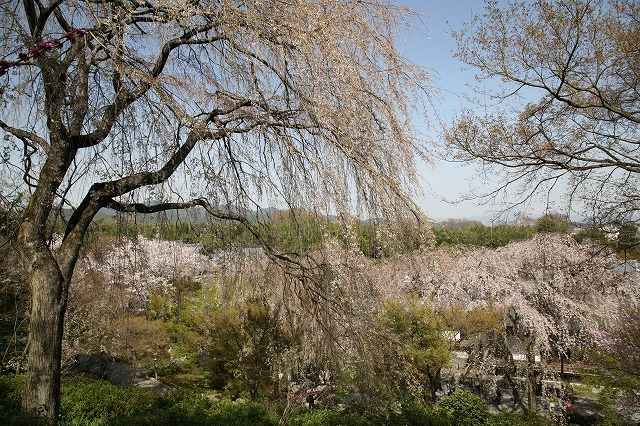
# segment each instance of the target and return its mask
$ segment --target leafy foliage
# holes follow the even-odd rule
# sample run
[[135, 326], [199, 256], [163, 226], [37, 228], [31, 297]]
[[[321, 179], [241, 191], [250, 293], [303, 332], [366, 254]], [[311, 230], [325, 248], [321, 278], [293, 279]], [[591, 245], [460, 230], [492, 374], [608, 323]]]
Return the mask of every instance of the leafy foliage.
[[591, 242], [597, 245], [604, 246], [610, 245], [610, 241], [606, 232], [601, 228], [594, 227], [590, 227], [579, 231], [573, 235], [577, 242]]
[[25, 426], [42, 426], [47, 425], [47, 422], [40, 418], [21, 412], [20, 399], [24, 390], [25, 383], [24, 376], [6, 375], [0, 373], [0, 424], [6, 425]]
[[536, 415], [526, 415], [515, 413], [502, 413], [489, 417], [487, 424], [493, 426], [551, 426], [557, 424], [544, 416]]
[[625, 260], [629, 257], [640, 257], [640, 239], [638, 236], [638, 226], [633, 223], [624, 223], [618, 230], [618, 234], [615, 241], [616, 249], [624, 255]]
[[[205, 426], [214, 424], [240, 426], [250, 425], [273, 426], [280, 424], [318, 426], [349, 426], [356, 425], [389, 426], [423, 425], [428, 426], [449, 426], [473, 424], [483, 424], [467, 422], [460, 411], [472, 413], [474, 419], [483, 418], [483, 404], [466, 394], [457, 399], [455, 403], [447, 403], [446, 414], [441, 407], [434, 408], [414, 399], [409, 399], [398, 405], [388, 406], [373, 404], [349, 406], [342, 410], [308, 410], [297, 407], [283, 411], [282, 407], [262, 402], [218, 400], [214, 401], [195, 391], [174, 389], [162, 394], [127, 385], [114, 385], [80, 376], [63, 380], [63, 417], [60, 426], [149, 426], [176, 426], [180, 425]], [[0, 423], [10, 425], [37, 426], [47, 424], [40, 419], [31, 417], [20, 412], [20, 400], [24, 387], [24, 376], [12, 376], [0, 375]], [[492, 426], [550, 426], [550, 420], [539, 416], [523, 416], [516, 413], [487, 416], [485, 424]]]
[[287, 352], [295, 341], [280, 321], [278, 311], [273, 311], [263, 300], [250, 300], [240, 305], [220, 307], [207, 313], [202, 326], [203, 332], [206, 336], [205, 346], [199, 349], [204, 352], [205, 368], [208, 373], [212, 386], [216, 389], [226, 389], [236, 396], [246, 390], [252, 399], [256, 399], [261, 395], [268, 394], [278, 372], [273, 370], [279, 366], [279, 358]]
[[562, 215], [549, 213], [551, 214], [546, 214], [538, 219], [535, 224], [535, 228], [536, 232], [541, 233], [558, 233], [565, 234], [569, 233], [571, 229], [571, 225], [568, 218], [562, 216]]
[[410, 300], [406, 306], [399, 301], [389, 300], [384, 303], [384, 310], [380, 320], [383, 327], [390, 331], [393, 338], [392, 342], [398, 342], [401, 348], [401, 352], [406, 362], [416, 370], [418, 380], [423, 383], [425, 388], [424, 396], [427, 401], [433, 401], [437, 389], [440, 385], [440, 371], [450, 359], [450, 351], [448, 341], [444, 334], [444, 322], [427, 304], [420, 304], [414, 300]]
[[452, 247], [461, 245], [493, 248], [502, 247], [512, 242], [530, 239], [533, 235], [535, 231], [532, 227], [525, 225], [516, 225], [502, 224], [486, 226], [478, 222], [472, 222], [452, 223], [450, 221], [434, 226], [433, 231], [436, 244], [448, 247]]
[[75, 377], [64, 382], [61, 392], [61, 415], [65, 417], [81, 420], [105, 419], [111, 421], [125, 417], [132, 417], [136, 412], [149, 410], [157, 404], [159, 396], [156, 392], [150, 389], [139, 389], [129, 386], [116, 386], [102, 380], [92, 379], [87, 380], [81, 377]]
[[453, 425], [467, 426], [488, 424], [489, 416], [489, 405], [482, 399], [469, 391], [457, 389], [450, 395], [445, 397], [438, 402], [438, 408], [453, 421]]

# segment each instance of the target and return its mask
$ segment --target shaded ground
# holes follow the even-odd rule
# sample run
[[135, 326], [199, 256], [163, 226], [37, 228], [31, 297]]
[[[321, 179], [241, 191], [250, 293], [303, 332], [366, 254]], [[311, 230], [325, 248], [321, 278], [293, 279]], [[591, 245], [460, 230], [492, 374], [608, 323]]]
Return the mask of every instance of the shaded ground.
[[86, 372], [115, 384], [131, 384], [140, 387], [153, 389], [157, 391], [164, 392], [170, 387], [153, 378], [146, 377], [147, 371], [142, 368], [136, 368], [130, 364], [126, 363], [109, 360], [101, 356], [76, 355], [73, 361], [73, 368], [78, 371]]

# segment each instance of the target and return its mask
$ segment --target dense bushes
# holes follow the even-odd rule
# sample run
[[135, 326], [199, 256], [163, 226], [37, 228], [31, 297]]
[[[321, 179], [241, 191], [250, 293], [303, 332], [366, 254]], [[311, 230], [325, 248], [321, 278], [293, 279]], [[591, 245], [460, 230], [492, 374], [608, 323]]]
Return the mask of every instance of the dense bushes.
[[[61, 392], [61, 426], [76, 426], [85, 425], [98, 426], [165, 425], [169, 426], [188, 425], [227, 425], [231, 426], [254, 425], [261, 426], [278, 425], [279, 417], [274, 407], [256, 402], [244, 401], [234, 402], [228, 401], [214, 402], [195, 392], [180, 390], [174, 390], [163, 394], [150, 390], [127, 385], [114, 385], [102, 380], [87, 378], [83, 376], [76, 376], [63, 380]], [[24, 384], [24, 376], [0, 376], [0, 425], [39, 425], [39, 420], [20, 413], [20, 399]]]
[[489, 406], [485, 401], [474, 394], [468, 391], [458, 389], [451, 395], [446, 397], [439, 401], [437, 408], [447, 415], [455, 425], [467, 426], [483, 425], [487, 424], [489, 417]]
[[436, 245], [441, 246], [460, 246], [458, 245], [494, 248], [505, 246], [511, 242], [526, 240], [532, 238], [536, 231], [533, 227], [525, 225], [513, 225], [501, 224], [490, 226], [486, 226], [479, 222], [467, 221], [450, 221], [434, 226], [433, 231]]
[[[62, 415], [61, 426], [147, 426], [212, 425], [241, 426], [248, 425], [267, 426], [283, 424], [301, 426], [363, 426], [367, 425], [394, 426], [420, 425], [431, 426], [451, 426], [485, 424], [491, 426], [521, 426], [528, 425], [545, 426], [550, 424], [544, 419], [539, 417], [525, 418], [517, 414], [490, 415], [486, 403], [470, 392], [458, 391], [433, 408], [415, 400], [394, 407], [378, 406], [373, 403], [345, 407], [340, 410], [306, 410], [301, 407], [293, 410], [284, 410], [273, 404], [241, 400], [235, 401], [224, 400], [215, 402], [200, 394], [184, 390], [173, 390], [163, 394], [150, 390], [124, 385], [116, 385], [82, 376], [75, 376], [62, 381]], [[20, 397], [24, 384], [23, 376], [0, 376], [0, 424], [15, 425], [40, 425], [38, 420], [20, 413]], [[288, 412], [287, 416], [283, 417], [282, 411]]]
[[146, 411], [154, 408], [157, 404], [158, 394], [152, 390], [136, 388], [131, 386], [115, 386], [106, 381], [95, 379], [89, 380], [80, 376], [76, 376], [63, 382], [61, 393], [61, 412], [64, 418], [85, 420], [104, 419], [110, 420], [125, 417], [129, 417], [140, 411]]
[[[392, 252], [409, 253], [424, 243], [424, 231], [411, 222], [390, 224], [356, 220], [349, 229], [352, 235], [345, 235], [346, 230], [338, 221], [315, 216], [305, 211], [281, 211], [255, 224], [255, 231], [276, 250], [293, 255], [302, 255], [323, 248], [326, 237], [335, 238], [345, 242], [352, 237], [362, 253], [369, 258], [388, 257]], [[240, 223], [219, 221], [210, 223], [204, 222], [157, 221], [138, 224], [134, 217], [123, 216], [116, 219], [100, 219], [97, 226], [92, 228], [88, 240], [94, 243], [101, 237], [125, 237], [132, 238], [139, 234], [147, 238], [202, 244], [206, 251], [220, 250], [230, 246], [251, 247], [259, 245], [254, 235]], [[531, 239], [536, 232], [555, 232], [568, 233], [569, 223], [560, 219], [555, 215], [541, 217], [535, 224], [499, 224], [488, 226], [476, 221], [452, 220], [434, 224], [431, 229], [434, 243], [439, 246], [454, 246], [461, 245], [494, 248], [504, 246], [511, 242]]]

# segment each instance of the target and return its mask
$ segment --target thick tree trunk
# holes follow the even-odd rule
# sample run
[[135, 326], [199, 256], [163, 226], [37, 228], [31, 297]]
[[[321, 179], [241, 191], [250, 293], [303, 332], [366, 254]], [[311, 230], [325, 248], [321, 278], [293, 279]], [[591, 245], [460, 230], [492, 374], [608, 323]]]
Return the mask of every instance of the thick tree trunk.
[[28, 362], [26, 384], [22, 402], [23, 410], [28, 413], [46, 418], [53, 424], [57, 421], [59, 412], [60, 398], [60, 386], [61, 354], [63, 331], [63, 322], [66, 305], [65, 301], [63, 279], [55, 261], [48, 255], [42, 255], [30, 266], [31, 305]]
[[63, 325], [67, 299], [68, 285], [81, 242], [82, 233], [67, 250], [60, 246], [54, 254], [50, 246], [49, 230], [47, 226], [56, 193], [72, 159], [75, 154], [75, 149], [70, 149], [59, 136], [60, 132], [54, 128], [49, 135], [51, 147], [48, 158], [40, 172], [38, 186], [32, 195], [23, 215], [17, 238], [17, 244], [27, 277], [30, 285], [31, 305], [29, 324], [29, 344], [26, 386], [22, 401], [23, 411], [46, 418], [52, 424], [57, 421], [60, 401], [60, 379]]

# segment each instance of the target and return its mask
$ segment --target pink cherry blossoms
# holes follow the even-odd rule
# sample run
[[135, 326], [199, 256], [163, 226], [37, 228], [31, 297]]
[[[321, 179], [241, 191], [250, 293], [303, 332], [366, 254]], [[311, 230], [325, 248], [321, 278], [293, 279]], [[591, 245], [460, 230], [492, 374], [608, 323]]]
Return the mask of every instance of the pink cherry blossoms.
[[123, 289], [133, 300], [145, 300], [152, 289], [169, 285], [172, 279], [187, 277], [196, 281], [208, 282], [211, 278], [210, 273], [218, 267], [217, 262], [204, 254], [199, 245], [190, 245], [175, 241], [149, 240], [141, 236], [135, 239], [121, 242], [113, 241], [102, 245], [100, 254], [96, 250], [81, 260], [74, 278], [82, 285], [88, 285], [92, 282], [98, 282], [103, 286]]
[[54, 38], [47, 42], [43, 41], [33, 46], [26, 52], [21, 52], [17, 55], [19, 59], [13, 61], [4, 59], [0, 60], [0, 76], [5, 74], [13, 67], [22, 65], [29, 61], [30, 59], [37, 58], [44, 53], [56, 48], [61, 48], [66, 41], [73, 41], [79, 36], [86, 34], [86, 31], [82, 29], [75, 29], [66, 33], [60, 38]]

